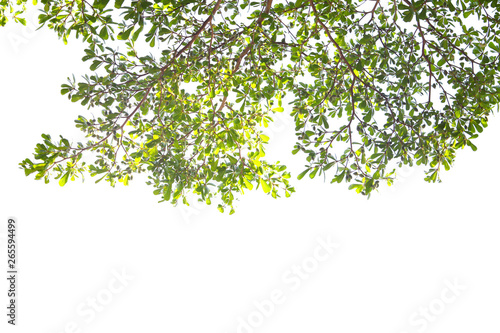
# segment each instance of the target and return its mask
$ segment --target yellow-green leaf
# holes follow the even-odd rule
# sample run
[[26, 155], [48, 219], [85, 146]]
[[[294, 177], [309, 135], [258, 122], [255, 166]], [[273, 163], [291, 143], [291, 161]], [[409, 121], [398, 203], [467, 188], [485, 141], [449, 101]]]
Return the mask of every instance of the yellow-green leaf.
[[69, 172], [67, 172], [60, 178], [59, 183], [60, 186], [64, 186], [67, 182], [69, 178]]
[[260, 179], [260, 183], [262, 187], [262, 188], [265, 193], [269, 193], [271, 189], [271, 188], [267, 182], [262, 178]]
[[243, 180], [246, 187], [250, 190], [254, 189], [253, 188], [253, 185], [244, 177], [243, 176]]

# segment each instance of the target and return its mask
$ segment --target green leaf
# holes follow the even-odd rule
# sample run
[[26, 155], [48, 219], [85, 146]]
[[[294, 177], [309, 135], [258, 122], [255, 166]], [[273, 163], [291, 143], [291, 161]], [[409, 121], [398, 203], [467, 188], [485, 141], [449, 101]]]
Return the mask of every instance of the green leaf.
[[84, 97], [80, 95], [76, 95], [76, 94], [71, 97], [71, 102], [76, 102], [82, 99]]
[[303, 178], [309, 171], [308, 169], [306, 170], [305, 170], [298, 175], [297, 178], [299, 180]]
[[108, 34], [107, 27], [103, 27], [100, 32], [99, 35], [102, 39], [107, 40], [109, 36]]
[[109, 2], [109, 0], [95, 0], [92, 6], [96, 9], [103, 10]]
[[128, 29], [124, 31], [119, 33], [117, 37], [120, 40], [127, 40], [129, 38], [130, 34], [134, 28], [133, 26]]
[[412, 10], [408, 10], [410, 11], [407, 11], [403, 17], [403, 20], [406, 22], [411, 22], [413, 20], [413, 16], [414, 14]]
[[136, 41], [138, 38], [143, 29], [143, 26], [141, 26], [138, 30], [134, 31], [132, 38], [133, 41]]
[[102, 63], [98, 60], [94, 60], [91, 66], [90, 65], [90, 70], [95, 71]]
[[313, 169], [313, 170], [309, 175], [309, 176], [312, 180], [316, 175], [319, 169], [317, 167]]

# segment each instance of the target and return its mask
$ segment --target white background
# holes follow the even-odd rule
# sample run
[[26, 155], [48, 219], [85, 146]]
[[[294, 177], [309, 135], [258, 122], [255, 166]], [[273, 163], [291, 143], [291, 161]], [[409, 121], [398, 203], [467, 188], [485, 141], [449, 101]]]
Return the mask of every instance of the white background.
[[[220, 214], [214, 206], [173, 207], [166, 203], [158, 203], [150, 188], [140, 179], [134, 180], [129, 187], [94, 184], [93, 180], [71, 182], [62, 188], [55, 182], [48, 185], [25, 176], [17, 163], [31, 155], [41, 133], [60, 134], [70, 138], [79, 134], [72, 121], [79, 115], [91, 112], [60, 95], [60, 86], [73, 73], [77, 76], [88, 72], [88, 64], [81, 62], [83, 47], [73, 39], [66, 47], [52, 31], [31, 29], [11, 24], [0, 30], [0, 106], [2, 114], [0, 181], [1, 209], [0, 243], [1, 263], [0, 304], [1, 332], [51, 333], [70, 332], [180, 332], [193, 333], [312, 332], [316, 333], [351, 332], [395, 333], [408, 332], [498, 332], [500, 328], [500, 253], [498, 208], [500, 119], [490, 116], [490, 125], [475, 142], [479, 151], [461, 150], [452, 171], [442, 173], [443, 184], [425, 184], [423, 170], [403, 169], [393, 188], [384, 187], [369, 200], [347, 189], [347, 184], [331, 185], [321, 179], [294, 181], [297, 192], [291, 198], [275, 200], [260, 191], [248, 193], [241, 197], [234, 215]], [[18, 220], [19, 265], [18, 326], [7, 325], [6, 234], [7, 218], [12, 216]], [[281, 118], [269, 132], [272, 139], [268, 149], [267, 159], [279, 159], [289, 165], [294, 179], [304, 164], [302, 156], [292, 156], [293, 127], [287, 118]], [[340, 246], [315, 268], [313, 255], [318, 246], [318, 238], [338, 240]], [[311, 270], [309, 277], [300, 278], [300, 288], [293, 290], [289, 279], [291, 269], [304, 263]], [[282, 303], [267, 309], [266, 316], [257, 310], [255, 302], [268, 304], [272, 291], [283, 291]], [[87, 302], [95, 297], [106, 304], [93, 311]], [[450, 291], [446, 281], [466, 287], [455, 295]], [[123, 270], [131, 279], [121, 285], [114, 277]], [[418, 311], [430, 307], [433, 319], [422, 319]], [[248, 323], [249, 316], [254, 319], [253, 326], [242, 326], [241, 321]]]

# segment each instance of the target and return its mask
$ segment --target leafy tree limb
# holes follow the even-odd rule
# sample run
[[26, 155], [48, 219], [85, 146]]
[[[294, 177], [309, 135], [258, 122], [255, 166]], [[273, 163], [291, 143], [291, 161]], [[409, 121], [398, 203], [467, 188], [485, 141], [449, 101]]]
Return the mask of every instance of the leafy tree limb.
[[[298, 178], [319, 176], [329, 172], [332, 182], [351, 182], [349, 188], [368, 196], [383, 181], [392, 183], [397, 165], [428, 165], [426, 181], [437, 182], [441, 169], [449, 170], [458, 149], [468, 146], [476, 150], [473, 141], [488, 123], [488, 117], [498, 105], [500, 88], [498, 81], [500, 43], [498, 2], [469, 0], [405, 0], [401, 1], [307, 0], [285, 1], [269, 0], [163, 1], [55, 0], [42, 0], [43, 10], [39, 17], [40, 24], [54, 30], [66, 43], [72, 34], [87, 44], [83, 61], [89, 61], [91, 73], [62, 85], [62, 94], [88, 108], [100, 110], [102, 116], [89, 118], [79, 115], [75, 125], [86, 135], [87, 141], [72, 143], [66, 138], [55, 140], [45, 133], [36, 147], [34, 160], [26, 159], [20, 164], [27, 175], [34, 174], [36, 179], [58, 179], [61, 185], [87, 172], [114, 185], [118, 181], [127, 185], [135, 173], [147, 172], [150, 183], [166, 202], [186, 201], [186, 194], [191, 191], [208, 203], [217, 198], [220, 211], [229, 208], [232, 213], [235, 195], [255, 186], [276, 198], [294, 192], [285, 165], [264, 160], [267, 138], [260, 129], [270, 123], [275, 112], [285, 112], [294, 118], [297, 140], [292, 152], [303, 154], [307, 163]], [[24, 1], [0, 0], [0, 26], [10, 19], [23, 23]]]

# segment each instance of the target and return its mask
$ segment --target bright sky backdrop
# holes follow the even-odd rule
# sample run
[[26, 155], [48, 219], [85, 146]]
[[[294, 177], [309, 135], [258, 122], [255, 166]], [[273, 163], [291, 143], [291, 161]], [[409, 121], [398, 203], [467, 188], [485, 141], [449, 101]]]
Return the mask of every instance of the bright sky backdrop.
[[[498, 115], [490, 118], [490, 124], [476, 141], [477, 153], [467, 149], [459, 152], [455, 166], [442, 174], [443, 184], [425, 184], [423, 170], [405, 168], [399, 172], [400, 178], [391, 188], [384, 187], [369, 200], [347, 189], [347, 184], [331, 185], [321, 179], [295, 181], [296, 192], [291, 198], [275, 200], [261, 191], [248, 193], [241, 197], [234, 215], [220, 214], [214, 206], [173, 207], [166, 203], [158, 204], [151, 188], [137, 177], [128, 188], [120, 184], [113, 188], [103, 182], [96, 185], [91, 178], [69, 183], [62, 189], [55, 181], [47, 185], [24, 175], [17, 164], [31, 154], [42, 133], [61, 134], [68, 138], [79, 135], [72, 121], [79, 115], [91, 112], [60, 95], [60, 86], [73, 73], [78, 76], [89, 72], [87, 63], [82, 63], [83, 46], [73, 39], [66, 47], [52, 31], [26, 28], [12, 24], [0, 30], [0, 107], [2, 114], [0, 181], [0, 245], [1, 271], [6, 272], [5, 236], [7, 216], [18, 219], [19, 264], [19, 332], [55, 333], [68, 332], [107, 333], [111, 332], [242, 333], [301, 332], [328, 333], [499, 332], [500, 268], [499, 168], [500, 122]], [[296, 178], [304, 163], [302, 157], [291, 155], [294, 137], [291, 121], [285, 117], [279, 119], [270, 131], [271, 140], [266, 157], [288, 163]], [[5, 331], [6, 280], [0, 281], [1, 332], [13, 332], [12, 327]], [[330, 238], [341, 244], [331, 254], [323, 249], [321, 262], [314, 255], [321, 243]], [[122, 281], [116, 278], [124, 269], [131, 279]], [[279, 304], [269, 305], [280, 292]]]

